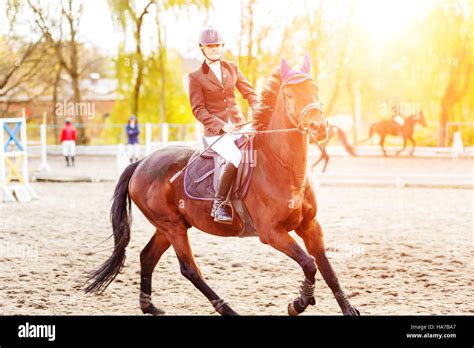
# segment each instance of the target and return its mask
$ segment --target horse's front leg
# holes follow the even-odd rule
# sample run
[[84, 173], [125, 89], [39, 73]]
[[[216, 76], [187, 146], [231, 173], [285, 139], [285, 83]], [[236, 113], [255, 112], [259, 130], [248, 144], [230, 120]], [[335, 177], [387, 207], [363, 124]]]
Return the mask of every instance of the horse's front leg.
[[329, 159], [329, 155], [328, 155], [326, 150], [324, 148], [323, 156], [324, 154], [324, 161], [325, 161], [322, 171], [322, 173], [324, 173], [326, 169], [330, 158]]
[[300, 292], [300, 296], [288, 305], [288, 314], [294, 316], [303, 312], [309, 305], [315, 305], [314, 291], [315, 277], [317, 270], [316, 264], [314, 258], [304, 251], [288, 233], [286, 230], [276, 229], [268, 232], [264, 236], [260, 235], [260, 240], [264, 243], [269, 245], [282, 252], [297, 262], [303, 270], [305, 277]]
[[323, 155], [321, 154], [318, 160], [312, 165], [311, 170], [312, 171], [314, 170], [319, 163], [319, 162], [323, 160]]
[[410, 136], [409, 139], [412, 143], [413, 147], [412, 145], [412, 149], [410, 153], [410, 156], [413, 156], [414, 154], [414, 152], [416, 144], [415, 140]]
[[[325, 150], [321, 145], [316, 143], [320, 151], [320, 156], [318, 160], [312, 165], [311, 170], [312, 172], [318, 164], [323, 160], [326, 162], [324, 166], [324, 169], [327, 164], [327, 154]], [[323, 171], [324, 173], [324, 170]]]
[[315, 257], [317, 266], [320, 271], [323, 278], [328, 286], [331, 290], [344, 315], [360, 315], [359, 311], [350, 303], [348, 298], [340, 285], [339, 281], [326, 255], [322, 229], [316, 219], [312, 219], [308, 224], [300, 226], [299, 228], [295, 230], [296, 232], [304, 241], [306, 248], [311, 255]]

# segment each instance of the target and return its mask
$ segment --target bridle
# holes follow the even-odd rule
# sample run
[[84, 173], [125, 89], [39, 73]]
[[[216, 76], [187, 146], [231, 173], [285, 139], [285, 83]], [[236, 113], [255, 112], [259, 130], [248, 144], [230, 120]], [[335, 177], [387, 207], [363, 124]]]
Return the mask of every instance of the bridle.
[[[304, 135], [310, 134], [314, 137], [318, 133], [321, 128], [316, 129], [316, 131], [311, 130], [311, 127], [309, 118], [312, 111], [317, 110], [323, 113], [323, 104], [320, 102], [313, 102], [306, 105], [301, 111], [297, 118], [291, 113], [288, 112], [285, 100], [283, 91], [282, 90], [285, 86], [291, 84], [287, 82], [288, 83], [284, 83], [280, 86], [279, 93], [282, 99], [282, 108], [285, 115], [289, 118], [290, 122], [294, 127], [290, 128], [275, 129], [263, 130], [256, 130], [237, 132], [233, 132], [233, 134], [261, 134], [289, 132], [299, 132]], [[324, 127], [327, 134], [329, 131], [329, 127], [328, 122], [325, 118], [325, 125]], [[309, 80], [314, 81], [310, 76], [304, 75], [304, 80], [298, 83]], [[305, 125], [303, 122], [305, 117], [307, 121]], [[296, 85], [297, 83], [292, 83]], [[254, 121], [249, 122], [253, 123]]]
[[[281, 94], [283, 110], [293, 126], [301, 132], [305, 134], [310, 133], [311, 126], [309, 117], [310, 117], [312, 111], [317, 110], [323, 114], [323, 104], [320, 102], [315, 102], [307, 104], [300, 112], [298, 116], [295, 116], [294, 113], [289, 110], [285, 102], [285, 98], [282, 92]], [[329, 126], [328, 125], [328, 121], [325, 119], [326, 124], [325, 127]], [[303, 122], [306, 120], [306, 123]]]
[[[286, 114], [294, 128], [289, 128], [292, 130], [297, 130], [303, 134], [307, 134], [311, 133], [310, 116], [312, 111], [317, 110], [323, 114], [323, 104], [320, 102], [312, 102], [307, 104], [300, 112], [298, 116], [295, 116], [293, 112], [289, 112], [284, 95], [283, 90], [284, 87], [290, 83], [285, 83], [280, 86], [280, 93], [282, 100], [282, 108], [284, 113]], [[328, 122], [325, 118], [325, 128], [329, 127], [328, 126]], [[303, 81], [309, 80], [314, 81], [309, 77]], [[318, 132], [319, 128], [315, 131]], [[304, 122], [306, 118], [306, 124]]]

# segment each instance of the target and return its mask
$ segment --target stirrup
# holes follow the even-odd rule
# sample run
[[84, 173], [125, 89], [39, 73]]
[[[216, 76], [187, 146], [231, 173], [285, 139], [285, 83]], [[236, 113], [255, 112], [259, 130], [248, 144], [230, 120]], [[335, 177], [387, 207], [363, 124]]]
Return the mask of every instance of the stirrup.
[[[213, 209], [211, 209], [211, 217], [213, 217], [215, 222], [227, 224], [232, 224], [233, 222], [233, 211], [231, 205], [228, 201], [224, 200], [223, 200]], [[225, 206], [230, 206], [231, 212], [229, 218], [224, 220], [217, 218], [219, 217], [217, 213], [221, 208], [225, 210]], [[213, 208], [214, 208], [214, 202], [213, 204]]]

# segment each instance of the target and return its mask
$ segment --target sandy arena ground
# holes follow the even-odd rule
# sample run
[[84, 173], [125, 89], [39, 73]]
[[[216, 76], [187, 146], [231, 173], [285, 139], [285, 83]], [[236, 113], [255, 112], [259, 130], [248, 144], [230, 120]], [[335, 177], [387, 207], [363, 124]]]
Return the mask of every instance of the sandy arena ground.
[[[473, 314], [473, 235], [474, 200], [473, 190], [449, 189], [348, 187], [318, 187], [317, 192], [319, 208], [318, 217], [325, 231], [328, 253], [341, 283], [355, 306], [365, 315], [444, 314]], [[0, 315], [15, 315], [73, 314], [80, 315], [141, 315], [138, 303], [139, 283], [139, 253], [152, 235], [153, 229], [137, 209], [133, 209], [134, 222], [124, 270], [102, 296], [86, 295], [80, 290], [86, 272], [94, 269], [110, 255], [111, 240], [99, 244], [111, 234], [108, 216], [114, 183], [32, 183], [41, 200], [24, 203], [0, 204]], [[219, 238], [191, 229], [190, 238], [197, 261], [210, 286], [241, 315], [286, 315], [286, 306], [298, 293], [303, 274], [296, 263], [277, 251], [260, 243], [258, 238]], [[170, 248], [163, 256], [154, 273], [153, 296], [154, 304], [172, 315], [212, 314], [212, 307], [198, 290], [179, 273], [178, 261]], [[348, 161], [335, 158], [328, 168], [334, 172], [369, 170], [411, 170], [415, 173], [438, 171], [472, 175], [473, 161], [406, 159], [352, 159]], [[319, 274], [316, 286], [317, 305], [306, 310], [305, 315], [340, 315], [339, 307]], [[76, 172], [106, 171], [113, 175], [114, 161], [98, 159], [87, 160], [79, 158]], [[61, 158], [52, 158], [52, 165], [64, 172]]]

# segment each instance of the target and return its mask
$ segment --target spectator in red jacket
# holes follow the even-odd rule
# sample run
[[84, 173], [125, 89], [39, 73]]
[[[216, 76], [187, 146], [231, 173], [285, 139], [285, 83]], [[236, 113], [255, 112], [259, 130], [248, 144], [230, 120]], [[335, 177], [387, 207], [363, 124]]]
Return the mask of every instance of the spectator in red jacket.
[[62, 144], [62, 152], [65, 157], [68, 168], [70, 165], [70, 159], [71, 161], [71, 165], [74, 166], [74, 162], [76, 139], [76, 130], [69, 119], [66, 119], [65, 124], [61, 132], [61, 136], [60, 140]]

